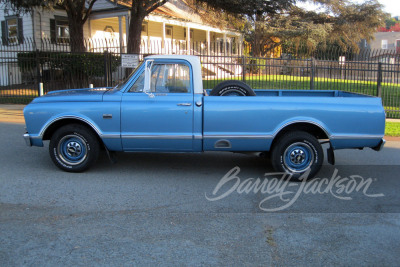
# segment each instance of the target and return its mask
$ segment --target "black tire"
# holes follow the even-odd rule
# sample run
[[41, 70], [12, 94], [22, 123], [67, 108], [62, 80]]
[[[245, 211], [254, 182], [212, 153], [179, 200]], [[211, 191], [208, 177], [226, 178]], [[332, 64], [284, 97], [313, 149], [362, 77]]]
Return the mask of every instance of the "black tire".
[[60, 128], [52, 135], [49, 146], [50, 157], [56, 166], [61, 169], [68, 172], [82, 172], [90, 168], [97, 160], [99, 152], [99, 143], [93, 132], [88, 128], [82, 125], [76, 124], [70, 124]]
[[220, 83], [210, 92], [210, 96], [256, 96], [256, 95], [252, 89], [247, 84], [240, 81], [234, 80], [228, 80], [230, 81], [225, 81]]
[[288, 133], [281, 137], [273, 147], [271, 153], [271, 162], [274, 169], [278, 172], [285, 172], [291, 175], [291, 180], [296, 181], [302, 181], [301, 177], [305, 172], [309, 171], [307, 179], [313, 178], [321, 168], [324, 158], [323, 149], [317, 138], [307, 132], [299, 131]]

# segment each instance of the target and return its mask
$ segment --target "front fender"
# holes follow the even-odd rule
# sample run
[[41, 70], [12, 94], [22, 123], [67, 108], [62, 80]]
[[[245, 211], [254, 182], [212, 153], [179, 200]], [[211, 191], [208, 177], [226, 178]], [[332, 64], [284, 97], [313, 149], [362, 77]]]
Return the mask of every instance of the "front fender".
[[[53, 103], [29, 104], [24, 110], [24, 114], [28, 133], [34, 146], [43, 146], [43, 140], [46, 136], [46, 132], [56, 123], [58, 127], [63, 125], [61, 123], [64, 119], [70, 123], [74, 121], [82, 123], [91, 128], [99, 137], [104, 143], [109, 150], [119, 151], [122, 149], [120, 135], [120, 102], [93, 102], [91, 103], [80, 103], [73, 108], [70, 103]], [[70, 112], [72, 108], [79, 111]]]

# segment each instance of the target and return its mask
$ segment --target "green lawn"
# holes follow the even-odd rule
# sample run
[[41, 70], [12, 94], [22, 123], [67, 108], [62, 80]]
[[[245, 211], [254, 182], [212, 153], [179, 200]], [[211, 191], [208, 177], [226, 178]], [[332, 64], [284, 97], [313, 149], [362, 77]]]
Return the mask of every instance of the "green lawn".
[[386, 122], [386, 124], [385, 135], [389, 136], [393, 136], [400, 137], [400, 122]]

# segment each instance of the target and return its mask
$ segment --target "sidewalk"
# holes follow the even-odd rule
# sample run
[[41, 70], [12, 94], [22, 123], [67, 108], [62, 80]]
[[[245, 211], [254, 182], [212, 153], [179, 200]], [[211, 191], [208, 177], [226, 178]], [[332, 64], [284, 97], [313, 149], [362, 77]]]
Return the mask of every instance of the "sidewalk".
[[0, 104], [0, 122], [13, 123], [25, 123], [23, 115], [23, 109], [26, 105], [14, 104]]
[[386, 122], [395, 122], [400, 123], [400, 119], [386, 119]]
[[[0, 104], [0, 124], [1, 122], [10, 123], [25, 123], [23, 115], [23, 109], [26, 105], [14, 104]], [[400, 141], [400, 137], [393, 137], [385, 136], [386, 141]], [[392, 122], [396, 122], [400, 123], [400, 119], [388, 119], [385, 121]]]

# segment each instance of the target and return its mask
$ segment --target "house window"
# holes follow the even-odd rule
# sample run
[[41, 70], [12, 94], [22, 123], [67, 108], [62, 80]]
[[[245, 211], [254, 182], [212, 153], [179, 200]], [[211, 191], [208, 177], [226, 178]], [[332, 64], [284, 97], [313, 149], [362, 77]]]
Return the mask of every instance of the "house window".
[[70, 36], [69, 31], [68, 21], [58, 21], [57, 19], [56, 24], [56, 28], [57, 36], [58, 40], [63, 41], [68, 40]]
[[388, 49], [388, 40], [382, 40], [381, 43], [381, 48], [384, 49]]
[[1, 22], [2, 40], [3, 44], [8, 45], [13, 45], [22, 44], [23, 42], [23, 36], [22, 19], [17, 17], [18, 16], [12, 16]]
[[165, 34], [166, 38], [172, 38], [173, 34], [173, 30], [172, 26], [166, 26], [165, 29]]
[[396, 51], [399, 52], [400, 52], [400, 40], [396, 40]]
[[61, 17], [55, 16], [55, 19], [51, 19], [50, 22], [50, 31], [52, 43], [68, 43], [69, 41], [70, 36], [68, 20], [66, 17]]

